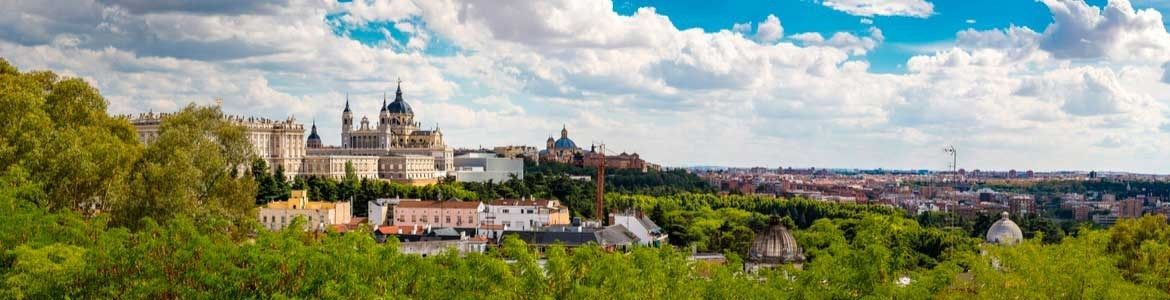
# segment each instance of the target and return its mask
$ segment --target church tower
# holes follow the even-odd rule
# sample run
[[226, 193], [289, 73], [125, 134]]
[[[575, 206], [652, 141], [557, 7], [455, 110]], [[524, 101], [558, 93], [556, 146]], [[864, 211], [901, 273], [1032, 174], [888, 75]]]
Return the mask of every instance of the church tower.
[[342, 148], [350, 148], [350, 133], [353, 127], [353, 118], [349, 103], [348, 92], [346, 95], [345, 105], [342, 116]]
[[381, 107], [379, 118], [378, 128], [381, 132], [388, 128], [390, 121], [390, 117], [389, 112], [387, 108], [386, 97], [385, 92], [383, 95], [383, 101]]

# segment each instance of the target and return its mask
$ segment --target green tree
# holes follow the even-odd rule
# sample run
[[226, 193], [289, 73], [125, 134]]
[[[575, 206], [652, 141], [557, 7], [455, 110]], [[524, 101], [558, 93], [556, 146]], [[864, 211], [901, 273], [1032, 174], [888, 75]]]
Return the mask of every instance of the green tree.
[[142, 218], [149, 217], [164, 222], [178, 216], [192, 216], [199, 219], [214, 218], [225, 218], [233, 224], [241, 225], [253, 218], [256, 184], [252, 179], [238, 175], [240, 170], [249, 166], [254, 158], [252, 147], [245, 137], [244, 129], [223, 118], [222, 112], [216, 107], [200, 107], [189, 105], [181, 111], [163, 118], [158, 138], [147, 147], [142, 158], [137, 162], [131, 175], [131, 200], [119, 202], [114, 212], [114, 220], [117, 224], [136, 227]]

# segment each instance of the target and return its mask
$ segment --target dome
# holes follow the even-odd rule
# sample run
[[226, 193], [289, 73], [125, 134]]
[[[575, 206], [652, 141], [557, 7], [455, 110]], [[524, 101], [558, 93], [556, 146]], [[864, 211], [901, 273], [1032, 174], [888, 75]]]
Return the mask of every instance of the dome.
[[400, 98], [399, 98], [385, 107], [386, 110], [391, 113], [408, 114], [413, 114], [413, 111], [410, 105], [408, 104]]
[[402, 114], [413, 114], [413, 111], [410, 105], [405, 102], [402, 96], [401, 85], [400, 87], [401, 80], [398, 87], [396, 91], [396, 96], [395, 100], [388, 105], [386, 105], [384, 109], [391, 113]]
[[778, 264], [796, 262], [800, 262], [804, 260], [802, 252], [796, 241], [792, 235], [784, 225], [778, 223], [773, 225], [765, 231], [757, 235], [754, 240], [748, 253], [748, 260], [757, 263]]
[[566, 137], [562, 137], [562, 138], [556, 140], [554, 144], [554, 148], [561, 149], [573, 149], [577, 148], [577, 147], [574, 142], [570, 139]]
[[1001, 244], [1005, 244], [1009, 245], [1017, 243], [1023, 240], [1022, 232], [1018, 225], [1008, 218], [1008, 213], [1004, 211], [1001, 215], [1001, 219], [995, 222], [988, 230], [986, 236], [986, 240], [988, 243]]

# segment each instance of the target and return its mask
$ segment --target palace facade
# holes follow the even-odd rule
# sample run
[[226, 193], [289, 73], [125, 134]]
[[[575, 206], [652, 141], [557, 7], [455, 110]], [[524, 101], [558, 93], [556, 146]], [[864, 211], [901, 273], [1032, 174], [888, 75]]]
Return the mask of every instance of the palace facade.
[[[347, 95], [342, 117], [341, 146], [328, 146], [323, 144], [314, 122], [306, 140], [304, 126], [291, 117], [282, 121], [257, 118], [226, 116], [227, 120], [244, 127], [256, 154], [270, 165], [273, 171], [280, 166], [287, 176], [317, 176], [337, 179], [344, 178], [347, 166], [351, 167], [359, 178], [378, 178], [414, 184], [427, 184], [432, 183], [454, 171], [453, 150], [444, 143], [442, 131], [436, 126], [433, 130], [420, 129], [420, 123], [415, 121], [412, 107], [404, 100], [400, 81], [394, 101], [387, 104], [384, 96], [377, 124], [371, 125], [367, 116], [362, 116], [358, 125], [354, 125], [354, 120]], [[171, 114], [146, 113], [130, 118], [143, 142], [149, 143], [158, 138], [160, 121]]]

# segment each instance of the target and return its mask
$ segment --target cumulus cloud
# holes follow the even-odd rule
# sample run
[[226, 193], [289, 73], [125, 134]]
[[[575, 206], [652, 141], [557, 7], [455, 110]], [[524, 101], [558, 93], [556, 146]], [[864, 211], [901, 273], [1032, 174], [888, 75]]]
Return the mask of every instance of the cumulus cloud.
[[822, 4], [830, 8], [853, 15], [869, 17], [874, 16], [902, 16], [924, 18], [928, 17], [933, 14], [933, 4], [924, 0], [823, 0]]
[[1041, 48], [1052, 53], [1058, 58], [1098, 58], [1102, 57], [1120, 59], [1170, 59], [1170, 34], [1167, 33], [1160, 13], [1153, 9], [1135, 10], [1127, 0], [1110, 0], [1103, 9], [1089, 5], [1083, 1], [1055, 0], [1042, 0], [1054, 17], [1054, 23], [1047, 27], [1040, 42]]
[[830, 47], [840, 49], [854, 55], [863, 55], [875, 48], [885, 39], [881, 30], [872, 26], [869, 30], [869, 36], [859, 37], [846, 32], [842, 32], [834, 33], [828, 40], [818, 33], [804, 33], [793, 35], [790, 38], [799, 42], [804, 45]]
[[764, 21], [757, 26], [756, 39], [765, 43], [773, 43], [779, 40], [783, 35], [783, 29], [778, 18], [776, 16], [769, 14]]
[[[610, 1], [502, 1], [489, 6], [474, 2], [393, 0], [346, 2], [291, 0], [278, 8], [249, 3], [237, 8], [196, 7], [121, 1], [115, 2], [80, 1], [58, 8], [40, 1], [11, 1], [11, 10], [0, 11], [0, 55], [25, 69], [47, 68], [88, 80], [104, 91], [114, 113], [172, 110], [188, 102], [210, 103], [215, 96], [223, 96], [228, 112], [278, 118], [316, 119], [323, 132], [338, 132], [338, 113], [348, 92], [356, 113], [375, 115], [382, 96], [402, 76], [406, 95], [424, 124], [439, 123], [452, 145], [536, 144], [565, 122], [579, 143], [599, 140], [668, 165], [705, 163], [753, 166], [778, 161], [793, 165], [934, 168], [923, 158], [939, 154], [934, 144], [957, 144], [969, 150], [971, 162], [981, 168], [1118, 168], [1150, 170], [1160, 151], [1139, 152], [1139, 147], [1107, 148], [1097, 142], [1109, 140], [1161, 150], [1170, 144], [1149, 134], [1170, 123], [1163, 44], [1168, 42], [1159, 16], [1117, 0], [1095, 11], [1081, 1], [1046, 1], [1055, 18], [1042, 32], [1019, 26], [981, 31], [969, 29], [956, 33], [956, 41], [908, 59], [905, 74], [872, 73], [864, 56], [884, 42], [884, 33], [874, 26], [867, 32], [785, 34], [776, 16], [718, 31], [679, 27], [654, 8], [641, 8], [629, 15], [614, 14]], [[860, 16], [931, 16], [934, 8], [926, 1], [852, 1], [825, 1], [825, 5]], [[401, 45], [364, 44], [337, 33], [339, 28], [368, 28], [392, 28], [405, 37]], [[458, 50], [435, 56], [423, 50], [444, 43]], [[1067, 42], [1077, 35], [1098, 45], [1086, 46]], [[697, 147], [696, 139], [727, 147]], [[822, 149], [817, 151], [777, 151], [773, 149]], [[328, 144], [338, 134], [322, 134]], [[1041, 158], [1020, 153], [1046, 153]]]

